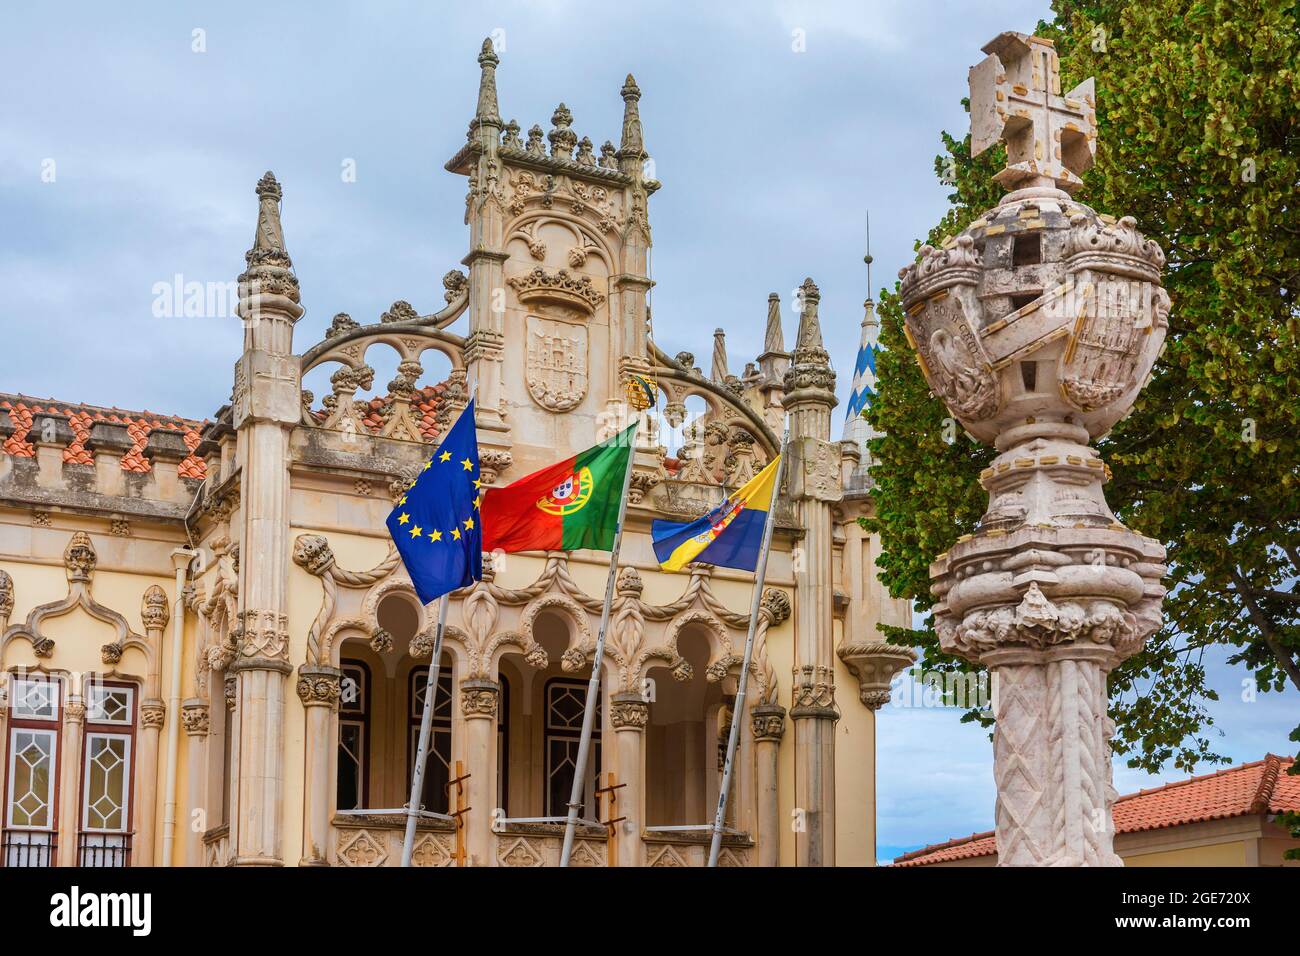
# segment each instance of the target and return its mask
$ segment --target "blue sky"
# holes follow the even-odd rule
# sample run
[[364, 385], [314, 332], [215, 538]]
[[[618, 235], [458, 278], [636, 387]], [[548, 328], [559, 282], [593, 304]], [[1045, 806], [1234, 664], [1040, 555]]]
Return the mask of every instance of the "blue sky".
[[[228, 398], [241, 329], [233, 318], [155, 318], [153, 286], [180, 273], [187, 281], [228, 282], [240, 273], [253, 230], [255, 180], [271, 168], [284, 184], [284, 229], [308, 311], [296, 330], [299, 350], [315, 342], [339, 310], [370, 322], [400, 297], [427, 313], [442, 305], [441, 278], [465, 253], [464, 180], [441, 169], [463, 140], [475, 101], [478, 46], [491, 33], [504, 40], [498, 77], [502, 114], [544, 128], [560, 100], [570, 107], [579, 136], [618, 141], [622, 107], [619, 89], [629, 70], [641, 86], [646, 142], [664, 187], [652, 200], [656, 333], [665, 352], [690, 351], [707, 367], [713, 327], [726, 327], [733, 372], [760, 351], [768, 292], [781, 293], [792, 338], [791, 291], [809, 274], [822, 288], [821, 314], [845, 399], [867, 286], [863, 258], [865, 211], [871, 210], [876, 287], [887, 285], [946, 206], [932, 168], [941, 130], [965, 131], [966, 68], [981, 59], [980, 46], [1003, 29], [1028, 31], [1048, 12], [1045, 0], [681, 4], [533, 1], [525, 3], [166, 3], [9, 5], [0, 17], [0, 218], [0, 325], [7, 334], [3, 391], [207, 418]], [[880, 855], [988, 828], [992, 820], [991, 752], [983, 731], [957, 723], [958, 712], [890, 707], [880, 719]], [[1212, 661], [1222, 750], [1243, 761], [1286, 749], [1299, 694], [1239, 702], [1241, 672]], [[1120, 792], [1155, 782], [1120, 770]], [[356, 182], [340, 175], [351, 159]]]

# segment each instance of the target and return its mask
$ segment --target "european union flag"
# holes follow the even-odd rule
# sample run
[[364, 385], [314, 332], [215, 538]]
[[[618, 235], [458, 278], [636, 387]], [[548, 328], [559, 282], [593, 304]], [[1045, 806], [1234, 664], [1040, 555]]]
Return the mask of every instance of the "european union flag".
[[386, 523], [420, 600], [426, 604], [455, 589], [472, 584], [482, 578], [482, 534], [479, 511], [482, 495], [476, 436], [474, 405], [472, 400], [443, 438], [415, 482], [395, 506]]

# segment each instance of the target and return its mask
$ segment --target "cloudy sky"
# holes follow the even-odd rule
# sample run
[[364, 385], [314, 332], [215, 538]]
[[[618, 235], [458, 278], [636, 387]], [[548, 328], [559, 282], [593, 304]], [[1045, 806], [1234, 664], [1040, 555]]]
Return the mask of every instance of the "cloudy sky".
[[[336, 311], [370, 322], [399, 297], [426, 313], [442, 306], [441, 276], [465, 255], [464, 181], [441, 168], [463, 141], [475, 100], [478, 46], [489, 33], [502, 43], [498, 82], [502, 115], [545, 127], [560, 100], [570, 106], [579, 135], [618, 141], [622, 106], [618, 90], [630, 70], [641, 86], [646, 142], [665, 188], [652, 199], [656, 334], [668, 354], [690, 349], [706, 365], [714, 326], [726, 327], [733, 371], [760, 350], [768, 292], [781, 293], [792, 337], [791, 291], [809, 275], [822, 287], [822, 316], [844, 399], [867, 285], [862, 258], [870, 209], [876, 288], [889, 283], [946, 205], [932, 169], [941, 130], [964, 131], [966, 72], [984, 42], [1005, 29], [1029, 31], [1048, 12], [1046, 0], [670, 3], [584, 4], [559, 0], [521, 3], [62, 3], [10, 5], [0, 17], [0, 288], [6, 355], [1, 391], [207, 418], [227, 398], [241, 333], [236, 319], [155, 317], [155, 284], [174, 281], [228, 282], [240, 272], [253, 231], [257, 177], [272, 168], [284, 185], [284, 226], [307, 311], [296, 332], [299, 349], [317, 341]], [[880, 856], [992, 826], [990, 744], [951, 711], [891, 706], [880, 720]], [[1241, 674], [1217, 662], [1210, 672], [1220, 692], [1221, 749], [1239, 761], [1286, 750], [1297, 695], [1240, 703]], [[1120, 792], [1154, 783], [1120, 769]]]

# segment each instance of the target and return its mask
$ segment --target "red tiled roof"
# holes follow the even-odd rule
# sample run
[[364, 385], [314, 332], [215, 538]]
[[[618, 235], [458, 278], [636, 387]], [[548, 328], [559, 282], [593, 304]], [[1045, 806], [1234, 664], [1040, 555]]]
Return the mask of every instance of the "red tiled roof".
[[158, 414], [146, 411], [139, 412], [16, 395], [0, 396], [0, 409], [9, 412], [15, 429], [0, 448], [4, 453], [19, 457], [35, 457], [35, 446], [27, 440], [34, 414], [50, 412], [68, 417], [73, 439], [63, 451], [63, 460], [70, 463], [94, 464], [93, 454], [84, 446], [93, 424], [101, 421], [125, 425], [134, 445], [122, 455], [121, 470], [142, 473], [151, 471], [151, 463], [143, 454], [150, 432], [156, 429], [180, 431], [191, 454], [178, 464], [179, 477], [203, 479], [206, 475], [206, 463], [193, 453], [200, 441], [200, 431], [206, 423], [176, 416]]
[[[1113, 811], [1117, 833], [1138, 832], [1239, 816], [1300, 810], [1300, 777], [1286, 774], [1294, 759], [1270, 754], [1261, 760], [1122, 796], [1117, 799]], [[921, 866], [994, 855], [996, 844], [993, 830], [910, 851], [895, 859], [893, 866]]]

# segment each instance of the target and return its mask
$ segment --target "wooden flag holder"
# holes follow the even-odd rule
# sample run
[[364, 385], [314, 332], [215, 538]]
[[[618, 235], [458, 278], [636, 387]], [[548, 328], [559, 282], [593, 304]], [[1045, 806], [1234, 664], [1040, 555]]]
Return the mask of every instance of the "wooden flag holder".
[[456, 776], [447, 783], [446, 790], [448, 795], [449, 807], [452, 802], [451, 789], [455, 787], [455, 810], [448, 814], [454, 819], [455, 829], [455, 841], [454, 858], [456, 867], [465, 867], [467, 858], [465, 837], [466, 823], [464, 818], [471, 808], [465, 805], [466, 795], [464, 782], [473, 775], [464, 771], [464, 766], [462, 760], [456, 760], [455, 765]]
[[[597, 821], [606, 827], [607, 837], [607, 868], [616, 866], [616, 852], [617, 824], [627, 820], [626, 816], [613, 816], [617, 809], [617, 791], [626, 786], [626, 783], [616, 783], [616, 775], [610, 771], [607, 775], [607, 786], [595, 789], [595, 795], [598, 802], [598, 817], [608, 812], [609, 818]], [[606, 793], [610, 804], [606, 810], [603, 806]]]

